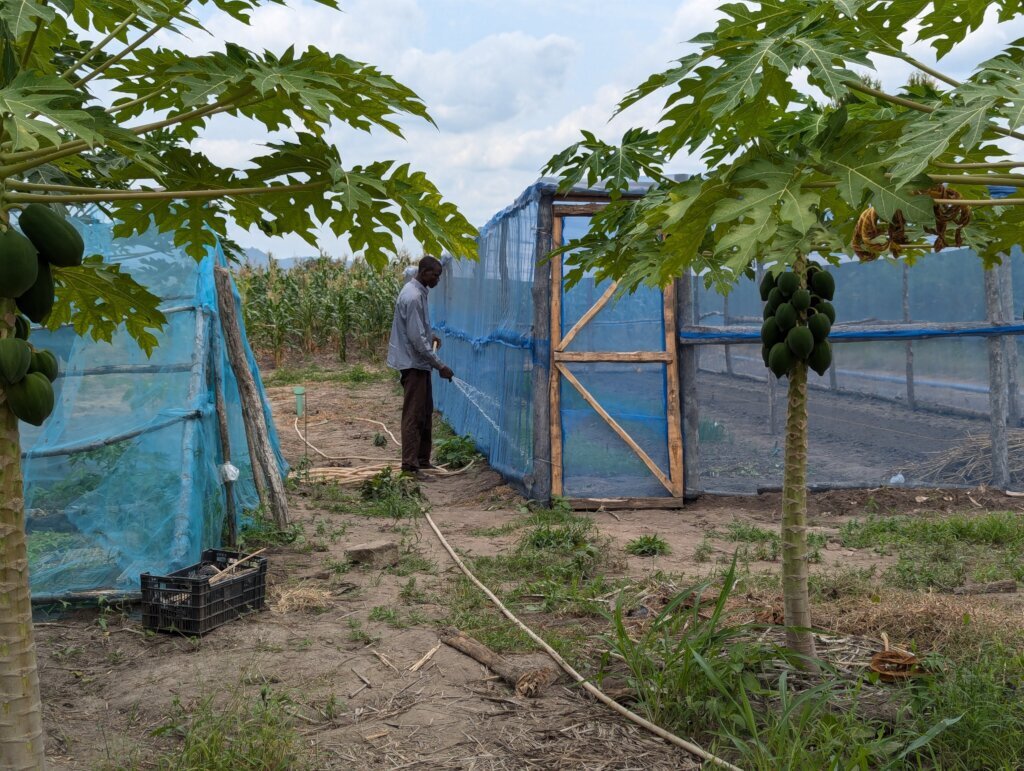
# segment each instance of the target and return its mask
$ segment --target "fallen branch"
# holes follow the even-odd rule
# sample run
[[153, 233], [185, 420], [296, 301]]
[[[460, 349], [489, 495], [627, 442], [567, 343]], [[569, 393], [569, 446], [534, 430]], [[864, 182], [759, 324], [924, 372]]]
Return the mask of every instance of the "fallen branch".
[[485, 645], [455, 628], [448, 628], [441, 634], [441, 642], [467, 655], [497, 674], [514, 689], [518, 696], [530, 698], [537, 697], [552, 684], [556, 682], [559, 676], [558, 671], [552, 668], [525, 668], [492, 651]]
[[718, 757], [654, 724], [619, 704], [589, 682], [564, 660], [556, 651], [512, 613], [485, 585], [480, 582], [459, 557], [431, 518], [428, 512], [424, 512], [425, 519], [449, 555], [466, 576], [491, 600], [502, 613], [507, 618], [544, 650], [547, 654], [585, 690], [601, 702], [619, 714], [674, 745], [679, 747], [720, 767], [735, 771], [741, 771], [739, 768]]

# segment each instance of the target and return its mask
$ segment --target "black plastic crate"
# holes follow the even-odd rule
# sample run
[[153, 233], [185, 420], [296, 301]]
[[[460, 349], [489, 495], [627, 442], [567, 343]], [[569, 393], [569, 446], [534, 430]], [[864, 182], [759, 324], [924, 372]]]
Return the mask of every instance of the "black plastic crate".
[[158, 631], [176, 632], [187, 635], [201, 635], [246, 613], [263, 609], [265, 604], [267, 561], [262, 555], [253, 557], [246, 562], [257, 569], [236, 568], [237, 574], [211, 585], [209, 575], [197, 576], [197, 572], [207, 565], [213, 565], [222, 571], [231, 561], [244, 557], [244, 553], [215, 549], [202, 552], [201, 562], [166, 576], [156, 576], [144, 572], [141, 577], [143, 628]]

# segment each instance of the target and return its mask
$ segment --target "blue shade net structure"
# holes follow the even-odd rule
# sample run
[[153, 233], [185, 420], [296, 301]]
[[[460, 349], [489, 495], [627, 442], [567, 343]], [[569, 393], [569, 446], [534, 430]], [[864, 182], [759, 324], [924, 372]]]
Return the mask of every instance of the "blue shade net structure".
[[[108, 222], [73, 220], [84, 236], [88, 254], [101, 254], [159, 297], [168, 322], [150, 359], [122, 328], [109, 344], [77, 336], [69, 326], [53, 332], [34, 328], [29, 342], [52, 351], [59, 361], [60, 375], [55, 383], [56, 406], [50, 418], [39, 428], [21, 423], [31, 589], [36, 600], [96, 591], [135, 592], [142, 572], [165, 574], [198, 561], [202, 549], [220, 546], [224, 530], [226, 503], [221, 467], [224, 462], [215, 407], [215, 388], [223, 387], [233, 465], [241, 472], [232, 490], [237, 513], [258, 507], [237, 383], [225, 355], [212, 270], [226, 260], [218, 247], [199, 263], [174, 246], [170, 236], [151, 232], [128, 239], [114, 239]], [[286, 471], [253, 354], [245, 340], [249, 368], [255, 376], [281, 472]]]
[[534, 357], [539, 351], [531, 334], [534, 322], [532, 294], [537, 250], [537, 222], [542, 190], [534, 186], [482, 228], [479, 238], [479, 261], [443, 259], [445, 269], [440, 285], [430, 292], [431, 316], [435, 331], [444, 343], [440, 355], [462, 382], [448, 383], [435, 376], [433, 385], [435, 404], [455, 432], [472, 437], [495, 470], [521, 487], [529, 487], [534, 476], [532, 376]]
[[[563, 195], [542, 179], [481, 229], [478, 261], [449, 262], [439, 288], [431, 293], [432, 318], [445, 343], [441, 354], [464, 382], [435, 381], [435, 402], [455, 430], [473, 438], [497, 471], [534, 498], [558, 493], [570, 498], [669, 497], [700, 492], [753, 493], [782, 485], [787, 382], [770, 376], [760, 357], [762, 306], [755, 281], [741, 280], [727, 298], [705, 287], [701, 276], [679, 276], [670, 295], [647, 287], [614, 299], [590, 314], [609, 285], [588, 275], [555, 293], [548, 263], [540, 260], [552, 247], [582, 234], [590, 224], [586, 206], [569, 212], [574, 202], [601, 200], [599, 191], [580, 189]], [[883, 259], [867, 263], [850, 259], [829, 268], [836, 280], [837, 323], [830, 334], [834, 363], [822, 378], [810, 372], [808, 479], [812, 489], [896, 485], [931, 487], [988, 484], [1024, 487], [1024, 396], [1019, 392], [1024, 370], [1019, 341], [1024, 330], [1024, 258], [1018, 249], [987, 275], [978, 256], [968, 249], [948, 249], [921, 257], [914, 266]], [[642, 359], [612, 361], [614, 352], [645, 352]], [[550, 324], [558, 337], [553, 354]], [[554, 359], [563, 370], [551, 377]], [[991, 441], [1005, 428], [1005, 440]]]
[[[550, 315], [550, 266], [537, 261], [551, 249], [551, 238], [561, 234], [561, 243], [582, 235], [590, 225], [588, 215], [554, 216], [552, 207], [557, 185], [544, 180], [526, 190], [513, 205], [499, 213], [480, 230], [478, 262], [448, 260], [440, 286], [431, 293], [432, 321], [445, 343], [440, 355], [466, 383], [449, 384], [435, 377], [435, 403], [456, 432], [471, 436], [496, 470], [534, 497], [550, 495], [553, 458], [547, 437], [551, 405], [548, 379], [552, 345], [549, 333], [535, 334], [536, 325]], [[559, 377], [556, 421], [562, 438], [559, 494], [570, 498], [663, 497], [671, 495], [664, 484], [584, 397], [583, 390], [639, 445], [652, 465], [669, 476], [668, 414], [679, 406], [668, 402], [666, 362], [564, 362], [576, 383]], [[584, 320], [562, 349], [568, 354], [640, 351], [665, 352], [667, 343], [662, 292], [646, 288], [608, 303], [589, 319], [583, 319], [609, 286], [588, 275], [560, 293], [557, 325], [564, 335]]]
[[[968, 249], [948, 249], [924, 256], [912, 267], [886, 260], [864, 263], [852, 260], [829, 268], [836, 280], [836, 323], [831, 334], [833, 365], [822, 378], [809, 371], [808, 485], [821, 488], [872, 487], [891, 484], [930, 487], [988, 484], [1024, 485], [1024, 433], [1020, 428], [1022, 410], [1020, 336], [1024, 329], [1019, 313], [1024, 301], [1024, 261], [1018, 249], [986, 277], [980, 258]], [[722, 492], [752, 492], [782, 484], [787, 380], [776, 381], [762, 365], [758, 332], [763, 310], [755, 283], [744, 279], [726, 299], [695, 278], [692, 284], [692, 303], [680, 337], [696, 358], [696, 384], [684, 390], [684, 408], [691, 411], [685, 445], [696, 462], [687, 487]], [[996, 403], [1006, 404], [1008, 480], [1000, 480], [993, 467], [992, 428], [1002, 420]], [[986, 280], [993, 286], [986, 301]]]

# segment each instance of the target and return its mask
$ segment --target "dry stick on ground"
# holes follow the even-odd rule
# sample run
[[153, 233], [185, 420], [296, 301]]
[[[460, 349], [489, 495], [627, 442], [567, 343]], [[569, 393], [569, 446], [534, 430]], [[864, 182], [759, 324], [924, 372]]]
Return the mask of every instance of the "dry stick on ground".
[[425, 519], [449, 555], [466, 576], [487, 596], [506, 617], [538, 645], [566, 672], [584, 689], [598, 700], [616, 712], [665, 740], [720, 767], [735, 771], [742, 771], [738, 767], [669, 732], [634, 713], [609, 697], [594, 685], [589, 682], [570, 665], [548, 644], [520, 620], [482, 583], [474, 575], [456, 553], [428, 513], [424, 512]]
[[530, 698], [538, 697], [552, 684], [557, 681], [559, 674], [556, 669], [550, 668], [523, 667], [491, 650], [485, 645], [455, 628], [448, 628], [441, 634], [441, 642], [467, 655], [497, 674], [514, 689], [517, 695]]

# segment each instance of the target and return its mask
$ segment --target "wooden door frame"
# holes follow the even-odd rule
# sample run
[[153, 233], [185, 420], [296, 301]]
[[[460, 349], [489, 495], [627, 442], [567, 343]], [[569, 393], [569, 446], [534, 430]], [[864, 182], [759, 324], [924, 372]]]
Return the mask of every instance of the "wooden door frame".
[[[685, 489], [682, 437], [676, 315], [676, 288], [674, 283], [663, 289], [664, 351], [602, 352], [572, 352], [564, 350], [582, 329], [605, 307], [618, 288], [614, 281], [563, 337], [562, 325], [563, 266], [561, 256], [557, 255], [550, 260], [550, 347], [549, 380], [551, 470], [551, 494], [556, 497], [564, 495], [563, 462], [563, 441], [560, 397], [562, 378], [566, 379], [605, 422], [624, 442], [666, 489], [667, 498], [595, 499], [572, 501], [575, 508], [611, 507], [621, 505], [664, 507], [681, 504]], [[660, 363], [665, 364], [667, 437], [669, 468], [663, 471], [579, 382], [569, 371], [567, 365], [573, 362], [623, 362]], [[555, 206], [553, 210], [552, 225], [552, 245], [555, 249], [562, 241], [563, 216], [589, 216], [594, 206], [578, 207]]]

